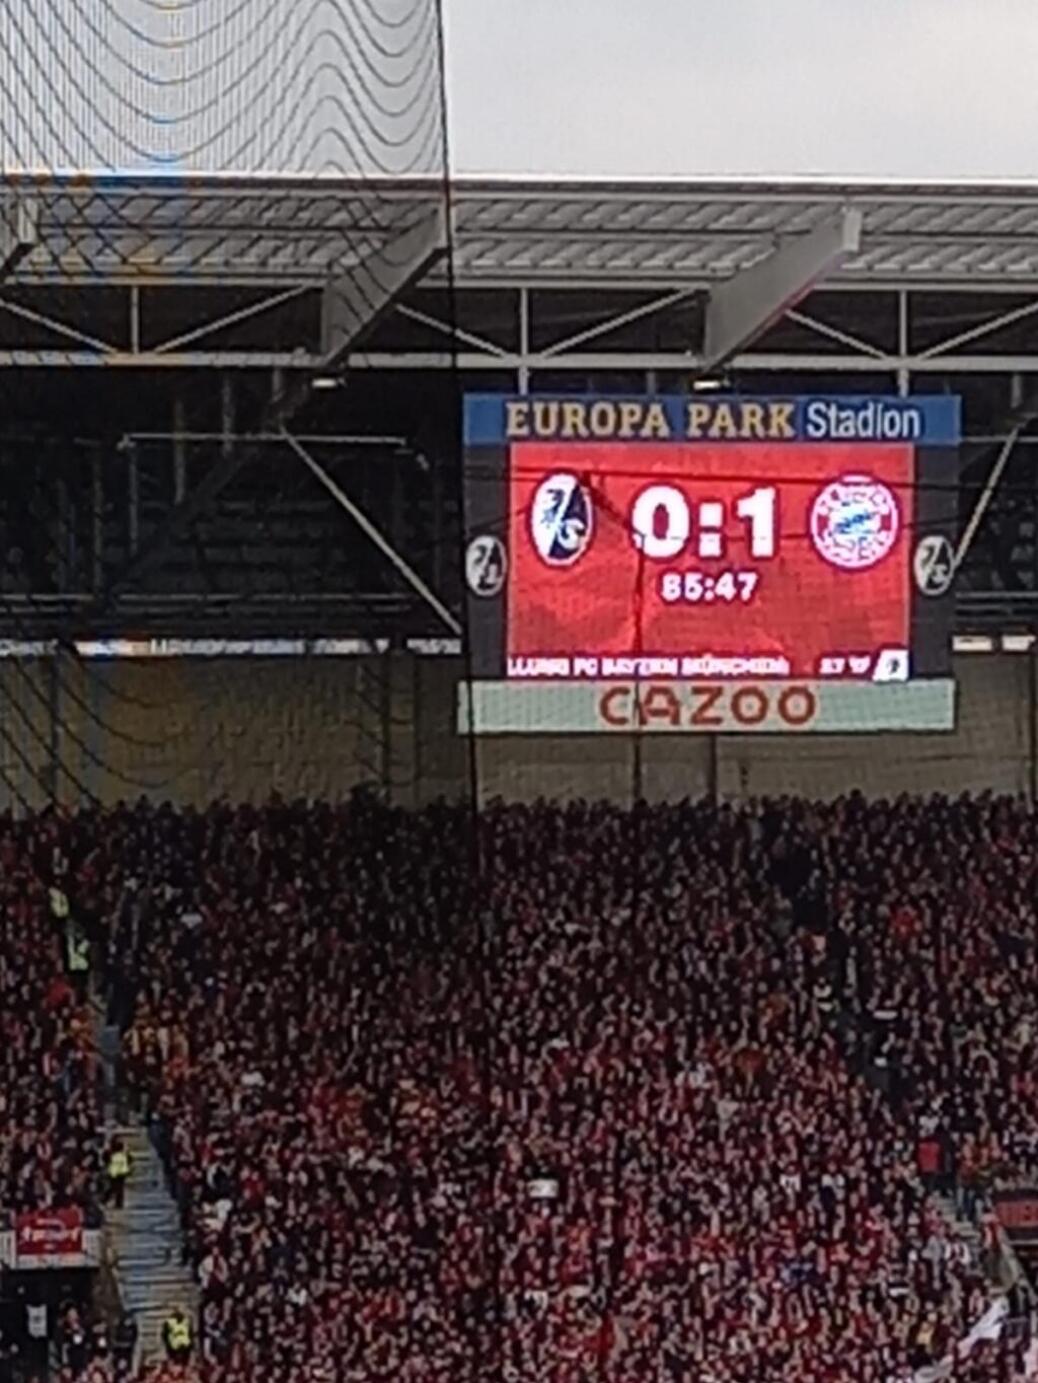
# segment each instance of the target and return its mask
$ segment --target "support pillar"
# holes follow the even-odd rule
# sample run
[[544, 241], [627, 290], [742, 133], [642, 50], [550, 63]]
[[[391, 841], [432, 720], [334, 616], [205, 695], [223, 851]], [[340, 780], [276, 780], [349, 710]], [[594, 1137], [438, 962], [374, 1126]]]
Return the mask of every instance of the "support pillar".
[[129, 551], [132, 557], [137, 554], [139, 546], [139, 461], [136, 446], [131, 446], [128, 451], [127, 502], [127, 535]]
[[174, 503], [179, 504], [183, 502], [187, 491], [186, 424], [186, 413], [183, 397], [178, 395], [173, 404], [173, 479]]
[[103, 558], [104, 536], [104, 502], [102, 456], [99, 449], [95, 449], [92, 456], [91, 491], [91, 549], [92, 591], [97, 595], [103, 588], [104, 577]]
[[819, 282], [859, 249], [862, 225], [861, 211], [848, 208], [802, 236], [792, 237], [760, 261], [723, 282], [711, 292], [707, 310], [702, 357], [698, 368], [708, 370], [728, 361], [776, 321]]
[[228, 371], [221, 376], [221, 452], [224, 457], [228, 457], [233, 449], [236, 419], [235, 414], [235, 397], [233, 377]]

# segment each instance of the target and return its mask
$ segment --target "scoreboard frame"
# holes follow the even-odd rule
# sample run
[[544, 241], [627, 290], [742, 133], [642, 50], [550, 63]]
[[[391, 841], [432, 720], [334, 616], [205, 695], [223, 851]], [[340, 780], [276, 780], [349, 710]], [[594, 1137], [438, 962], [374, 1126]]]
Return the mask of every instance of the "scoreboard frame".
[[[465, 399], [465, 523], [468, 624], [473, 682], [459, 696], [459, 727], [479, 733], [580, 733], [640, 729], [708, 733], [945, 730], [954, 728], [954, 687], [950, 680], [961, 405], [957, 397], [693, 396], [469, 396]], [[684, 482], [707, 484], [697, 468], [744, 478], [773, 482], [771, 496], [805, 480], [785, 474], [801, 457], [803, 471], [833, 478], [806, 512], [803, 488], [796, 505], [807, 525], [793, 559], [806, 566], [840, 621], [855, 605], [842, 598], [853, 589], [867, 622], [902, 603], [892, 646], [872, 659], [809, 659], [811, 667], [757, 654], [773, 648], [779, 633], [737, 658], [716, 658], [687, 644], [689, 630], [719, 628], [718, 608], [680, 606], [684, 629], [675, 649], [660, 646], [659, 627], [668, 627], [669, 609], [657, 599], [648, 640], [641, 625], [605, 658], [575, 644], [570, 656], [519, 659], [509, 633], [521, 623], [532, 562], [522, 543], [551, 543], [539, 556], [578, 592], [575, 569], [591, 544], [612, 545], [612, 567], [673, 552], [691, 544], [692, 523], [714, 525], [698, 537], [700, 555], [720, 559], [736, 507], [713, 502], [682, 507]], [[724, 575], [727, 586], [692, 571], [685, 590], [672, 572], [657, 592], [664, 601], [750, 601], [756, 577], [744, 571]], [[666, 484], [651, 486], [649, 509], [670, 506], [659, 540], [628, 505], [619, 467], [643, 466], [647, 482], [664, 467]], [[559, 520], [557, 493], [547, 523], [537, 509], [544, 487], [531, 491], [530, 476], [553, 465], [567, 469], [547, 481], [570, 486], [566, 521]], [[844, 585], [831, 579], [841, 569], [876, 567], [894, 551], [881, 596], [870, 598], [871, 571]], [[591, 481], [596, 463], [625, 499], [606, 514]], [[861, 454], [864, 477], [886, 457], [895, 480], [855, 486], [851, 459]], [[769, 556], [766, 517], [750, 507], [739, 514], [752, 524], [754, 550]], [[543, 626], [558, 626], [550, 582], [541, 579]], [[767, 588], [771, 599], [788, 577], [788, 545]], [[801, 710], [792, 717], [780, 713], [795, 682]], [[750, 643], [775, 615], [759, 610]], [[599, 558], [596, 592], [609, 583]], [[811, 565], [808, 538], [824, 563]], [[803, 600], [802, 582], [791, 593]]]

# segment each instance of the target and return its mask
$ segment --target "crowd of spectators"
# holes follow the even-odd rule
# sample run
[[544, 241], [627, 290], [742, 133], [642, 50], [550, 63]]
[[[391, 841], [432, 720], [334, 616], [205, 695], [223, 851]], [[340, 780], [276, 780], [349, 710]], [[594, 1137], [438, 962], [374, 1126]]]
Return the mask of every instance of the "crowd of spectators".
[[[403, 814], [361, 799], [341, 808], [282, 804], [180, 815], [168, 810], [130, 810], [110, 821], [93, 866], [111, 892], [109, 948], [128, 1078], [143, 1100], [183, 1215], [186, 1249], [200, 1280], [199, 1362], [216, 1383], [249, 1383], [259, 1369], [276, 1383], [403, 1378], [438, 1383], [469, 1376], [573, 1383], [590, 1378], [884, 1383], [944, 1358], [989, 1306], [988, 1284], [933, 1192], [955, 1185], [954, 1174], [920, 1175], [918, 1140], [938, 1134], [952, 1161], [985, 1167], [1022, 1143], [1028, 1107], [998, 1108], [1000, 1069], [975, 1057], [994, 1024], [1020, 1025], [1027, 994], [992, 1017], [1014, 965], [1027, 967], [1035, 935], [1032, 818], [1017, 804], [991, 801], [877, 803], [854, 797], [823, 807], [792, 800], [732, 807], [492, 806], [475, 823], [461, 807]], [[1022, 1378], [1025, 1338], [1006, 1331], [959, 1363], [961, 1377]]]
[[120, 1318], [113, 1330], [102, 1312], [82, 1303], [67, 1302], [60, 1309], [55, 1338], [57, 1369], [54, 1375], [55, 1383], [200, 1383], [198, 1369], [191, 1362], [177, 1363], [168, 1360], [140, 1362], [136, 1348], [136, 1336], [127, 1317]]
[[965, 797], [956, 801], [907, 799], [897, 803], [834, 809], [818, 845], [819, 873], [841, 882], [827, 926], [842, 988], [876, 1059], [891, 1068], [891, 1077], [922, 1135], [939, 1138], [946, 1174], [956, 1180], [962, 1200], [971, 1208], [977, 1188], [1019, 1175], [1035, 1185], [1038, 1172], [1038, 818], [1021, 800]]
[[69, 862], [67, 829], [56, 815], [50, 813], [20, 821], [0, 816], [0, 1218], [7, 1225], [22, 1212], [78, 1208], [97, 1224], [100, 1185], [99, 1112], [99, 1069], [89, 1011], [69, 977], [66, 949], [68, 919], [64, 887]]
[[[1005, 798], [874, 802], [851, 796], [825, 806], [794, 799], [728, 806], [493, 805], [477, 816], [446, 804], [406, 814], [361, 797], [339, 807], [284, 803], [182, 812], [140, 804], [10, 836], [3, 989], [24, 997], [28, 972], [40, 986], [41, 1052], [83, 1050], [82, 1080], [54, 1077], [65, 1107], [80, 1099], [81, 1168], [96, 1168], [89, 1041], [76, 1034], [76, 997], [42, 1002], [61, 982], [60, 934], [46, 890], [58, 879], [103, 958], [112, 1019], [123, 1028], [123, 1074], [167, 1168], [201, 1302], [188, 1378], [211, 1383], [449, 1383], [466, 1378], [535, 1383], [662, 1379], [672, 1383], [890, 1383], [950, 1357], [992, 1302], [983, 1266], [951, 1221], [945, 1191], [972, 1214], [993, 1182], [1038, 1173], [1038, 863], [1035, 816]], [[972, 1383], [1013, 1383], [1026, 1377], [1027, 1331], [1003, 1328], [956, 1360], [954, 1378]], [[115, 1361], [91, 1360], [97, 1383], [115, 1383]]]

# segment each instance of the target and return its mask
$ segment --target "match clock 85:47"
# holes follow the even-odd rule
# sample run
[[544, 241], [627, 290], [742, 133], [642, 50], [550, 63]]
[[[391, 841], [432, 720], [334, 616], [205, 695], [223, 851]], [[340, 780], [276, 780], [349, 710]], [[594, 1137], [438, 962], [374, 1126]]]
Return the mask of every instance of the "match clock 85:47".
[[[645, 557], [656, 561], [672, 561], [691, 549], [700, 559], [723, 560], [727, 553], [727, 505], [718, 499], [705, 499], [692, 505], [680, 489], [670, 485], [654, 484], [638, 493], [631, 508], [630, 525], [632, 540]], [[659, 579], [659, 594], [664, 603], [751, 603], [761, 578], [757, 570], [666, 571]], [[745, 527], [745, 547], [752, 558], [765, 561], [776, 556], [778, 541], [778, 505], [776, 487], [764, 485], [737, 497], [733, 503], [734, 518]]]
[[738, 603], [749, 604], [752, 600], [760, 582], [760, 574], [752, 570], [727, 570], [720, 573], [711, 573], [695, 570], [682, 572], [668, 571], [660, 578], [659, 589], [662, 600], [669, 604], [681, 602], [692, 603]]

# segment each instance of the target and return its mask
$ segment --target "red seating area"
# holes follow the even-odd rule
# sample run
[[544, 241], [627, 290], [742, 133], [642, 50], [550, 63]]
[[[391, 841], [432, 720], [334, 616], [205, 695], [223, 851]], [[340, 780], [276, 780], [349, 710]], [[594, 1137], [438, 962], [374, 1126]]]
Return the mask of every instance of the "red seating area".
[[[187, 814], [141, 806], [70, 825], [68, 896], [96, 930], [116, 1010], [125, 1019], [124, 1064], [168, 1167], [203, 1299], [193, 1368], [205, 1383], [506, 1380], [741, 1383], [890, 1383], [948, 1359], [955, 1379], [1009, 1383], [1027, 1378], [1027, 1329], [1004, 1329], [955, 1353], [992, 1301], [980, 1263], [954, 1226], [949, 1192], [972, 1212], [992, 1179], [1035, 1171], [1038, 1123], [1033, 1007], [1038, 990], [1036, 818], [1019, 803], [993, 799], [866, 801], [852, 796], [827, 806], [790, 799], [730, 807], [493, 806], [479, 816], [446, 805], [406, 814], [361, 798], [341, 807], [281, 803]], [[44, 892], [24, 881], [38, 938], [50, 936]], [[41, 940], [33, 971], [42, 996], [57, 962]], [[919, 1141], [937, 1145], [939, 1162], [920, 1171]]]
[[[826, 808], [793, 801], [732, 808], [496, 807], [474, 824], [460, 808], [408, 816], [361, 803], [342, 809], [287, 807], [129, 821], [126, 835], [140, 855], [176, 863], [172, 894], [162, 873], [134, 949], [125, 912], [111, 951], [143, 977], [127, 1037], [128, 1060], [157, 1117], [203, 1287], [202, 1353], [207, 1375], [223, 1383], [311, 1378], [449, 1380], [464, 1376], [549, 1379], [857, 1380], [880, 1383], [943, 1358], [981, 1315], [990, 1300], [979, 1271], [915, 1169], [916, 1138], [936, 1128], [957, 1156], [991, 1162], [1030, 1138], [1030, 1106], [1006, 1098], [1028, 1061], [1007, 1039], [1024, 1003], [990, 1003], [1009, 983], [1014, 935], [1032, 960], [1035, 932], [1033, 818], [1011, 802], [866, 804], [854, 797]], [[1018, 1376], [1024, 1348], [1004, 1335], [962, 1363], [985, 1378]], [[994, 1040], [1007, 1050], [985, 1064], [975, 1052]], [[120, 871], [126, 841], [104, 863], [107, 878]]]
[[69, 824], [49, 814], [20, 822], [0, 818], [0, 1215], [8, 1222], [20, 1212], [76, 1207], [93, 1216], [98, 1212], [100, 1155], [99, 1138], [98, 1066], [88, 1012], [66, 976], [64, 910], [61, 904], [72, 837]]

